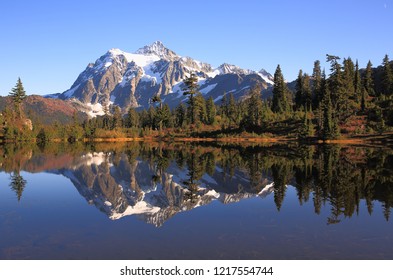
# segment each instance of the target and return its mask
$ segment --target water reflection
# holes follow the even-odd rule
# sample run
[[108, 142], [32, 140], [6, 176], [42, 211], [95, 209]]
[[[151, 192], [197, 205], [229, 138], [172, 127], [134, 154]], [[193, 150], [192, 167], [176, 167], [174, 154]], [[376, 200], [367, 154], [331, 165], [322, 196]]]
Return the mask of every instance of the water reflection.
[[326, 221], [327, 224], [336, 224], [359, 213], [361, 201], [365, 201], [368, 213], [372, 214], [374, 201], [382, 202], [384, 217], [388, 222], [393, 204], [393, 151], [387, 148], [375, 147], [305, 146], [251, 146], [247, 147], [222, 145], [209, 146], [205, 145], [182, 144], [134, 143], [110, 145], [86, 145], [79, 143], [73, 145], [49, 145], [45, 147], [31, 146], [5, 146], [0, 151], [0, 169], [10, 174], [10, 187], [16, 194], [19, 202], [26, 187], [26, 180], [20, 175], [20, 171], [53, 173], [67, 177], [86, 200], [113, 220], [132, 215], [148, 223], [159, 227], [176, 214], [218, 201], [226, 204], [240, 201], [252, 197], [263, 197], [273, 195], [277, 211], [280, 211], [285, 203], [286, 194], [289, 184], [295, 188], [300, 206], [312, 199], [316, 215], [320, 214], [322, 207], [328, 205], [330, 209], [330, 215]]

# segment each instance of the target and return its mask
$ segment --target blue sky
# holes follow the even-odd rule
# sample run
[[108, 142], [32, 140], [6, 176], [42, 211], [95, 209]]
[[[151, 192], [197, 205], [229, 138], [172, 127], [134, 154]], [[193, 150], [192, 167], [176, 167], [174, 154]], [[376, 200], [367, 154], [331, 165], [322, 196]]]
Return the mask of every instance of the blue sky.
[[369, 59], [376, 65], [380, 64], [385, 53], [393, 60], [393, 0], [374, 0], [292, 1], [288, 0], [196, 1], [130, 1], [122, 0], [102, 1], [98, 0], [90, 1], [40, 1], [2, 0], [0, 4], [0, 42], [1, 66], [0, 95], [7, 95], [20, 76], [28, 94], [46, 94], [60, 92], [68, 89], [89, 62], [93, 62], [111, 48], [118, 48], [130, 52], [158, 40], [180, 55], [186, 55], [198, 60], [211, 63], [214, 68], [225, 62], [254, 70], [264, 68], [273, 74], [277, 64], [280, 64], [286, 79], [291, 80], [295, 79], [300, 68], [309, 74], [312, 70], [313, 62], [318, 59], [324, 63], [326, 53], [359, 60], [360, 67], [364, 67]]

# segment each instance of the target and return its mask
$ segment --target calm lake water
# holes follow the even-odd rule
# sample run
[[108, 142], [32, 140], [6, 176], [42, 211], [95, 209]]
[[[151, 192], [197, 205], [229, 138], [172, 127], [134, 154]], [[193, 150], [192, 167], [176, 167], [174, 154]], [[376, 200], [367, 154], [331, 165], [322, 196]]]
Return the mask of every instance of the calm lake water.
[[393, 259], [393, 227], [390, 215], [393, 204], [393, 150], [385, 147], [305, 146], [243, 146], [187, 144], [130, 143], [86, 145], [80, 143], [73, 145], [60, 144], [43, 146], [0, 146], [0, 259]]

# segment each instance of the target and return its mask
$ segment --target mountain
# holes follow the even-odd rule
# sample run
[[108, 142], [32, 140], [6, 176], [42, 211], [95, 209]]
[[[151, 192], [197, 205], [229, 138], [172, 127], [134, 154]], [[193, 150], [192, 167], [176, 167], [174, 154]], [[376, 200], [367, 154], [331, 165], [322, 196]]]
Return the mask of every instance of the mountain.
[[[86, 115], [81, 112], [85, 108], [78, 103], [71, 100], [48, 99], [38, 95], [29, 95], [22, 103], [22, 108], [25, 113], [29, 119], [33, 120], [33, 124], [37, 119], [40, 123], [47, 124], [53, 124], [54, 122], [63, 123], [63, 124], [71, 122], [74, 114], [76, 111], [80, 119], [85, 119]], [[11, 97], [6, 97], [0, 97], [0, 112], [8, 108], [13, 108]]]
[[60, 94], [54, 94], [47, 97], [74, 101], [85, 107], [90, 116], [103, 115], [102, 105], [107, 103], [119, 106], [125, 112], [131, 107], [148, 109], [150, 99], [155, 95], [159, 95], [164, 103], [169, 104], [172, 108], [188, 99], [182, 95], [182, 80], [192, 73], [197, 74], [201, 93], [207, 98], [211, 96], [217, 102], [221, 99], [224, 93], [233, 93], [237, 99], [245, 95], [251, 87], [258, 85], [263, 89], [267, 89], [273, 82], [273, 76], [263, 69], [258, 72], [241, 68], [230, 64], [225, 63], [214, 69], [210, 64], [201, 62], [186, 56], [181, 56], [164, 46], [162, 42], [157, 41], [152, 44], [139, 49], [133, 53], [128, 53], [118, 49], [111, 49], [93, 63], [88, 64], [86, 68], [77, 78], [70, 89]]

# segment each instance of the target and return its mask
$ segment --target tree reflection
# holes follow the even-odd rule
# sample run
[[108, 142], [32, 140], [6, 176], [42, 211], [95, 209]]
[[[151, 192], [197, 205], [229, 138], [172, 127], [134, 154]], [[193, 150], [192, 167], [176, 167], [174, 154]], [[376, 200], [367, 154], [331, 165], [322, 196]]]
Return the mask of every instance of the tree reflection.
[[27, 182], [26, 181], [20, 174], [19, 171], [14, 171], [16, 172], [11, 173], [10, 178], [10, 186], [12, 190], [16, 193], [18, 201], [19, 202], [21, 198]]
[[[214, 188], [216, 192], [229, 196], [248, 197], [241, 194], [258, 195], [266, 185], [273, 183], [274, 199], [277, 210], [281, 210], [285, 202], [288, 186], [294, 186], [299, 204], [312, 203], [316, 214], [329, 210], [328, 224], [336, 224], [359, 213], [361, 205], [365, 205], [370, 216], [375, 210], [378, 201], [381, 206], [380, 214], [389, 221], [393, 202], [393, 149], [379, 147], [350, 147], [331, 145], [307, 146], [291, 146], [279, 144], [272, 146], [238, 146], [215, 143], [211, 145], [186, 143], [167, 144], [163, 143], [136, 143], [113, 147], [108, 145], [98, 146], [91, 144], [85, 146], [81, 143], [73, 145], [53, 145], [49, 143], [44, 147], [25, 146], [21, 147], [5, 146], [0, 151], [0, 165], [2, 170], [12, 175], [10, 185], [20, 201], [26, 182], [17, 170], [25, 170], [31, 172], [41, 172], [51, 168], [73, 170], [82, 156], [87, 153], [101, 152], [105, 154], [105, 164], [98, 168], [79, 168], [81, 182], [85, 182], [89, 186], [93, 186], [92, 178], [96, 175], [83, 172], [104, 172], [106, 177], [111, 177], [111, 163], [118, 170], [116, 174], [129, 176], [123, 182], [130, 181], [131, 191], [140, 191], [137, 182], [142, 174], [136, 173], [139, 162], [143, 161], [150, 170], [147, 181], [153, 186], [163, 182], [166, 174], [172, 172], [169, 168], [186, 169], [187, 178], [183, 177], [177, 183], [184, 187], [184, 192], [170, 192], [192, 203], [196, 203], [200, 197], [201, 187]], [[112, 200], [116, 201], [119, 190], [119, 180], [112, 188]], [[214, 178], [218, 183], [212, 186], [206, 177]], [[130, 195], [125, 193], [125, 198]], [[109, 191], [102, 194], [107, 195]]]

